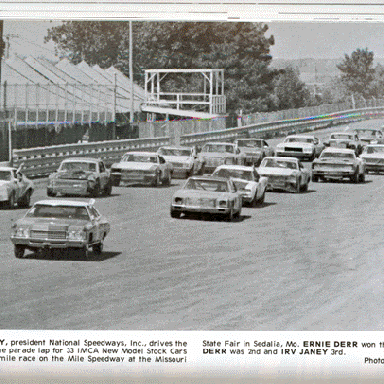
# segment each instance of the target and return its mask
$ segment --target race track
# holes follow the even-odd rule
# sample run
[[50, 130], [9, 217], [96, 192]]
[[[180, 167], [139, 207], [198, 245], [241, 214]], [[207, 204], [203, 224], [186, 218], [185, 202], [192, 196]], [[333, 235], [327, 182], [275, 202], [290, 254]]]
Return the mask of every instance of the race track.
[[[384, 175], [368, 174], [364, 185], [347, 182], [310, 183], [308, 192], [299, 194], [267, 192], [264, 205], [258, 208], [243, 208], [241, 219], [234, 222], [207, 220], [194, 218], [171, 219], [169, 211], [172, 194], [185, 181], [173, 180], [171, 187], [115, 187], [111, 197], [98, 198], [96, 206], [110, 221], [112, 230], [105, 242], [103, 254], [86, 261], [77, 260], [77, 256], [55, 252], [51, 255], [34, 254], [28, 251], [26, 259], [16, 260], [9, 237], [12, 223], [25, 213], [25, 209], [1, 210], [0, 247], [1, 267], [0, 325], [2, 329], [38, 329], [161, 330], [216, 330], [293, 331], [314, 330], [347, 331], [351, 330], [380, 331], [384, 328], [383, 312], [384, 302], [384, 243], [383, 238], [384, 216]], [[39, 181], [32, 202], [46, 198], [45, 181]], [[349, 126], [381, 126], [384, 121], [372, 120]], [[321, 131], [316, 135], [323, 139], [327, 134]], [[331, 130], [344, 130], [344, 125]], [[282, 140], [270, 140], [274, 144]]]

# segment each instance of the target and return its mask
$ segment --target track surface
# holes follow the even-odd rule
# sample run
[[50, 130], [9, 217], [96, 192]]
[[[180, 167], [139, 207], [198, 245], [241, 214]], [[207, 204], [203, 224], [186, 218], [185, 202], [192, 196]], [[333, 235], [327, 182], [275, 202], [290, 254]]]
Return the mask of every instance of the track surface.
[[[173, 180], [171, 187], [149, 188], [142, 187], [114, 188], [111, 198], [97, 198], [97, 208], [110, 219], [112, 230], [106, 240], [103, 254], [88, 261], [78, 261], [75, 256], [56, 253], [44, 257], [28, 252], [26, 259], [15, 259], [9, 238], [11, 224], [25, 213], [25, 209], [1, 210], [0, 247], [1, 267], [0, 323], [1, 329], [200, 330], [339, 330], [383, 330], [384, 282], [383, 239], [384, 215], [384, 175], [368, 174], [364, 185], [345, 182], [310, 183], [309, 191], [301, 194], [267, 192], [264, 205], [258, 208], [243, 208], [242, 217], [234, 222], [170, 218], [169, 211], [172, 194], [185, 181]], [[40, 182], [31, 202], [46, 198], [44, 182]], [[383, 121], [373, 120], [349, 126], [381, 126]], [[327, 136], [323, 131], [315, 134], [321, 138]], [[271, 140], [272, 145], [282, 140]], [[343, 126], [331, 130], [344, 130]]]

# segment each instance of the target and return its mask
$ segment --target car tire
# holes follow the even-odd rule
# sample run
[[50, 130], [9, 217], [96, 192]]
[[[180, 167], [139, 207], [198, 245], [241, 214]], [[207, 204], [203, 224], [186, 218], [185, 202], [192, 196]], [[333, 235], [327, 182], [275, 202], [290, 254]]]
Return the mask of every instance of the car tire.
[[89, 255], [89, 251], [87, 246], [84, 246], [84, 247], [80, 249], [80, 259], [83, 260], [87, 260]]
[[312, 175], [312, 181], [314, 182], [318, 182], [319, 179], [317, 175]]
[[295, 190], [295, 193], [300, 193], [301, 191], [301, 180], [302, 179], [298, 178]]
[[170, 216], [173, 218], [177, 218], [177, 219], [181, 217], [181, 212], [173, 210], [172, 208], [170, 211]]
[[47, 189], [47, 196], [50, 197], [54, 197], [58, 194], [49, 189]]
[[8, 208], [10, 209], [14, 209], [15, 207], [15, 197], [14, 193], [11, 193], [11, 194], [8, 201]]
[[171, 172], [168, 172], [168, 174], [167, 178], [163, 181], [163, 185], [170, 186], [171, 184], [172, 177]]
[[234, 214], [232, 208], [228, 214], [227, 213], [225, 217], [226, 221], [231, 222], [232, 222], [234, 218]]
[[365, 173], [361, 173], [359, 176], [359, 182], [361, 183], [365, 183]]
[[107, 184], [104, 189], [104, 195], [106, 196], [110, 196], [112, 192], [112, 185], [111, 181], [108, 181]]
[[158, 172], [156, 175], [156, 176], [153, 181], [152, 184], [153, 187], [157, 187], [160, 183], [160, 176]]
[[101, 242], [96, 244], [95, 243], [92, 247], [92, 250], [95, 254], [100, 255], [103, 251], [103, 243]]
[[301, 191], [304, 192], [308, 191], [308, 183], [307, 183], [302, 187]]
[[14, 253], [16, 258], [23, 258], [23, 257], [25, 253], [25, 248], [26, 250], [25, 246], [21, 245], [15, 245], [14, 249]]
[[203, 164], [201, 168], [199, 173], [200, 175], [204, 175], [205, 171], [205, 164]]
[[31, 190], [28, 190], [25, 195], [23, 199], [22, 200], [21, 204], [23, 207], [28, 208], [30, 205], [30, 203], [32, 192]]
[[351, 182], [356, 183], [360, 182], [359, 181], [359, 177], [358, 170], [356, 170], [356, 171], [352, 177], [351, 178]]
[[100, 194], [100, 182], [98, 181], [96, 181], [96, 184], [92, 192], [92, 197], [98, 197]]
[[313, 162], [316, 156], [315, 157], [315, 153], [313, 153], [312, 156], [310, 156], [308, 160], [311, 162]]

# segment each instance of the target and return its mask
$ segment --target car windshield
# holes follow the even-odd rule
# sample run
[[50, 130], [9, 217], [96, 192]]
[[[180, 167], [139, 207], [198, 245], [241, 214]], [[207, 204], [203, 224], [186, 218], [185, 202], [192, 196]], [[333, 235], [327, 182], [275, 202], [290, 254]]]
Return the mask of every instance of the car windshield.
[[297, 169], [297, 163], [292, 161], [282, 160], [277, 160], [273, 158], [271, 158], [263, 161], [263, 165], [262, 163], [261, 166], [266, 167], [278, 168], [293, 169]]
[[314, 141], [314, 139], [312, 138], [296, 137], [290, 137], [285, 139], [285, 142], [292, 142], [309, 143], [313, 143]]
[[224, 153], [234, 153], [234, 148], [232, 145], [218, 144], [207, 144], [205, 145], [204, 145], [201, 152], [208, 152], [215, 153], [213, 152]]
[[61, 205], [50, 206], [52, 205], [35, 204], [26, 215], [26, 217], [49, 218], [72, 219], [77, 219], [88, 220], [89, 216], [86, 207], [69, 206]]
[[68, 162], [63, 162], [60, 167], [59, 171], [82, 171], [87, 172], [91, 171], [92, 172], [96, 172], [96, 163], [84, 162], [79, 162], [72, 161]]
[[227, 182], [220, 180], [195, 179], [189, 179], [185, 186], [184, 185], [184, 189], [194, 190], [198, 190], [214, 192], [228, 192], [228, 187]]
[[220, 170], [214, 172], [214, 176], [229, 178], [229, 177], [243, 179], [249, 181], [253, 180], [251, 171], [240, 170], [236, 169], [218, 169]]
[[333, 152], [332, 152], [322, 152], [320, 159], [328, 158], [333, 159], [333, 158], [346, 159], [354, 159], [354, 154], [352, 153]]
[[259, 148], [263, 146], [261, 140], [238, 140], [237, 143], [238, 146], [241, 147], [257, 147]]
[[157, 156], [145, 155], [127, 154], [122, 159], [123, 162], [136, 162], [153, 163], [157, 163]]
[[345, 134], [332, 134], [331, 137], [331, 139], [333, 139], [340, 140], [338, 139], [347, 140], [352, 140], [354, 139], [353, 135]]
[[376, 136], [380, 136], [380, 132], [375, 130], [365, 130], [361, 129], [359, 130], [355, 130], [355, 132], [359, 137], [370, 138], [375, 138]]
[[11, 179], [11, 172], [9, 171], [0, 171], [0, 180], [6, 181], [10, 181]]
[[159, 154], [165, 156], [191, 156], [191, 150], [189, 149], [174, 149], [164, 148], [160, 148], [159, 150]]
[[381, 153], [380, 154], [384, 153], [384, 146], [380, 146], [379, 148], [379, 146], [375, 147], [368, 146], [367, 148], [366, 146], [365, 153], [367, 154]]

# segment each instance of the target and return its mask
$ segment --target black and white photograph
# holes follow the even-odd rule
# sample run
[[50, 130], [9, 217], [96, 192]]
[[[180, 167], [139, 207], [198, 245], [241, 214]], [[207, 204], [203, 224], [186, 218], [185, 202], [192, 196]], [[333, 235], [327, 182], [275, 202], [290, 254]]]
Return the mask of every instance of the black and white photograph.
[[[1, 330], [28, 331], [207, 331], [201, 351], [219, 346], [210, 332], [350, 332], [383, 330], [383, 244], [382, 233], [384, 202], [384, 23], [285, 21], [74, 20], [21, 20], [16, 18], [0, 20], [0, 213], [1, 267], [0, 324]], [[332, 348], [325, 340], [298, 347], [296, 353], [332, 354], [309, 348]], [[239, 347], [240, 355], [249, 341], [223, 342], [219, 348]], [[334, 346], [353, 350], [357, 341], [336, 339]], [[180, 342], [179, 356], [171, 358], [187, 359], [186, 346]], [[265, 345], [287, 354], [286, 344]], [[80, 347], [63, 341], [55, 346]]]

